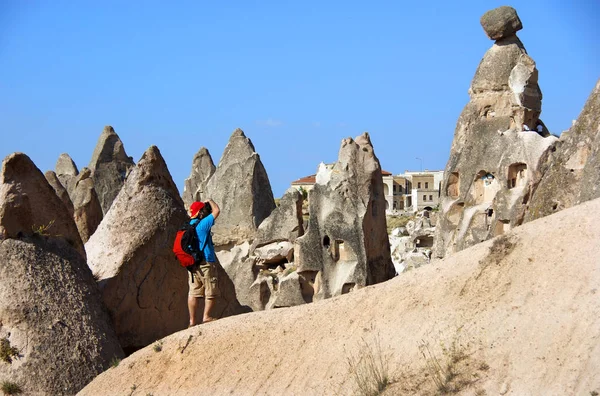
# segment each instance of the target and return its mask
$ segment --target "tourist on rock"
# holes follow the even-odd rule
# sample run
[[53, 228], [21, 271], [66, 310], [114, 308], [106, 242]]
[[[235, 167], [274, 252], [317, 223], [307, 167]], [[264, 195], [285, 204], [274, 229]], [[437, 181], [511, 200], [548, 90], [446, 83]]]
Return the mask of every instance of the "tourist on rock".
[[195, 225], [198, 238], [199, 248], [203, 251], [205, 259], [199, 262], [194, 264], [188, 275], [189, 294], [188, 297], [188, 306], [190, 319], [189, 323], [190, 327], [198, 324], [196, 318], [196, 313], [199, 303], [199, 299], [205, 298], [205, 303], [202, 324], [218, 319], [210, 315], [216, 301], [220, 294], [218, 286], [217, 272], [215, 265], [216, 257], [211, 235], [211, 229], [214, 224], [215, 219], [219, 216], [220, 210], [217, 204], [210, 199], [206, 202], [194, 202], [190, 205], [189, 214], [191, 218], [190, 224]]

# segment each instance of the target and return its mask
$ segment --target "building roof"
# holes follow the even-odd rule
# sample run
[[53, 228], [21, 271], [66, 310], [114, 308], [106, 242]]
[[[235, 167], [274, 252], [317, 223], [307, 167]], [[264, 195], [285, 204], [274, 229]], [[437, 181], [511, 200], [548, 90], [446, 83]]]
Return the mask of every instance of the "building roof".
[[307, 184], [314, 184], [316, 181], [316, 174], [314, 174], [312, 175], [303, 177], [299, 179], [294, 181], [291, 183], [292, 185]]
[[382, 171], [382, 176], [391, 176], [392, 174], [393, 173], [383, 170]]

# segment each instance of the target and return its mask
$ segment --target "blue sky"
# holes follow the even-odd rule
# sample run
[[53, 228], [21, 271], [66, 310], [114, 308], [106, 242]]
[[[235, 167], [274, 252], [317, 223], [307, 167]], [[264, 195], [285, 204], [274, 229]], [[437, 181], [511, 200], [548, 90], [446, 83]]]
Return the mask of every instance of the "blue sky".
[[190, 171], [192, 158], [201, 146], [206, 146], [217, 164], [232, 131], [239, 126], [253, 142], [269, 174], [275, 196], [281, 196], [291, 181], [315, 172], [319, 161], [335, 162], [341, 139], [369, 131], [382, 167], [394, 173], [417, 169], [423, 168], [444, 169], [457, 120], [468, 99], [467, 89], [481, 58], [493, 42], [486, 37], [478, 21], [485, 11], [504, 4], [516, 7], [525, 28], [518, 34], [539, 68], [539, 82], [544, 96], [542, 118], [552, 132], [561, 133], [576, 118], [600, 74], [599, 25], [600, 5], [597, 1], [440, 1], [418, 2], [382, 1], [291, 1], [175, 2], [176, 6], [158, 1], [0, 1], [0, 157], [19, 151], [27, 153], [42, 171], [53, 169], [59, 154], [68, 152], [80, 168], [87, 165], [104, 125], [112, 125], [136, 161], [151, 144], [159, 147], [180, 190]]

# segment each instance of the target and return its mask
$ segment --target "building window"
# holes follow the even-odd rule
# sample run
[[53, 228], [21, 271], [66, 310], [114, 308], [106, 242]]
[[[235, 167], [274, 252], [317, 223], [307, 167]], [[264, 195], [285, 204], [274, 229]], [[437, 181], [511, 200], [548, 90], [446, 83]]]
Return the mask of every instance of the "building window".
[[393, 185], [393, 192], [395, 193], [397, 189], [397, 186], [395, 185]]
[[429, 195], [429, 201], [433, 201], [433, 196], [431, 195]]
[[428, 189], [428, 182], [425, 182], [425, 189]]
[[423, 195], [423, 201], [427, 201], [427, 196], [425, 195]]
[[420, 189], [421, 187], [421, 182], [418, 182], [417, 184], [417, 188]]

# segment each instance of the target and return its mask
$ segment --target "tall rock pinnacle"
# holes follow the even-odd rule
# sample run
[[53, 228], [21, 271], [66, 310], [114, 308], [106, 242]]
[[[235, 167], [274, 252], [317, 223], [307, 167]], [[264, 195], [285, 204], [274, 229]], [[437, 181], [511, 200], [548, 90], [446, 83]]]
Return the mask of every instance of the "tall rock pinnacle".
[[90, 161], [89, 168], [92, 172], [93, 183], [104, 214], [107, 213], [113, 201], [119, 192], [128, 173], [135, 164], [132, 158], [127, 156], [122, 142], [111, 126], [106, 126], [100, 136]]
[[534, 62], [515, 33], [523, 26], [515, 10], [509, 7], [501, 7], [486, 13], [480, 20], [488, 37], [496, 40], [480, 62], [469, 90], [470, 100], [463, 110], [458, 120], [441, 191], [441, 215], [436, 231], [434, 253], [438, 258], [498, 235], [522, 223], [527, 203], [540, 177], [540, 168], [557, 139], [549, 134], [540, 118], [542, 94], [538, 84], [538, 72]]

